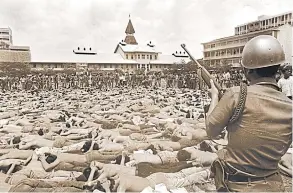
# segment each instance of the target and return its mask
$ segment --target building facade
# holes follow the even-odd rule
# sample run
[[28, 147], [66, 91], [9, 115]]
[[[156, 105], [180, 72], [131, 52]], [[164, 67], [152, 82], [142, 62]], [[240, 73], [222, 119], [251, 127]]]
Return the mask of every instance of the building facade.
[[257, 36], [262, 35], [269, 35], [273, 36], [278, 39], [282, 46], [285, 52], [286, 63], [292, 63], [292, 26], [293, 22], [292, 17], [292, 12], [286, 13], [274, 16], [260, 16], [257, 21], [255, 21], [240, 25], [235, 27], [235, 35], [222, 38], [218, 39], [208, 42], [202, 44], [204, 49], [203, 54], [204, 55], [203, 59], [205, 64], [214, 67], [220, 66], [231, 65], [235, 67], [240, 67], [241, 61], [242, 52], [245, 45], [249, 40]]
[[69, 54], [67, 53], [60, 53], [56, 56], [57, 55], [51, 56], [47, 55], [48, 58], [37, 59], [33, 59], [31, 63], [31, 68], [35, 70], [50, 69], [57, 70], [75, 66], [75, 68], [86, 70], [104, 70], [111, 71], [117, 69], [124, 71], [134, 71], [138, 69], [146, 71], [160, 71], [166, 68], [168, 68], [174, 64], [182, 63], [186, 63], [190, 61], [188, 56], [183, 52], [176, 52], [170, 55], [163, 55], [161, 52], [157, 51], [156, 46], [151, 42], [144, 44], [139, 44], [134, 35], [135, 31], [130, 17], [124, 34], [126, 34], [125, 39], [118, 43], [113, 53], [98, 53], [92, 48], [83, 48], [79, 47]]
[[0, 42], [3, 42], [9, 45], [12, 45], [13, 44], [12, 37], [12, 31], [9, 27], [7, 28], [0, 28]]

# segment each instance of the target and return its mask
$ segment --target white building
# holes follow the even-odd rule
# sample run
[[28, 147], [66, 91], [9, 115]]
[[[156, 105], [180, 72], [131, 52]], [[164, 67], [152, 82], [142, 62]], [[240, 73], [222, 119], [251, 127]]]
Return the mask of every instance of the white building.
[[7, 28], [0, 28], [0, 42], [3, 42], [9, 45], [12, 45], [13, 44], [12, 37], [12, 31], [9, 27]]
[[31, 57], [30, 48], [27, 46], [19, 46], [13, 45], [12, 36], [12, 30], [9, 28], [0, 28], [0, 63], [3, 62], [24, 62], [28, 63], [31, 61]]
[[224, 65], [240, 66], [242, 53], [244, 47], [246, 43], [251, 39], [257, 36], [262, 35], [271, 35], [277, 38], [281, 44], [285, 51], [286, 63], [292, 63], [292, 26], [293, 22], [292, 17], [292, 12], [286, 13], [274, 16], [260, 16], [257, 21], [255, 21], [240, 25], [235, 27], [235, 35], [222, 38], [214, 40], [209, 42], [203, 43], [204, 51], [203, 50], [204, 57], [203, 59], [205, 64], [215, 67], [215, 66]]
[[159, 71], [165, 68], [169, 68], [171, 65], [181, 63], [186, 63], [190, 61], [188, 56], [183, 51], [168, 55], [164, 55], [155, 48], [157, 47], [150, 42], [145, 44], [138, 44], [134, 35], [135, 31], [131, 20], [130, 18], [125, 31], [126, 35], [125, 39], [118, 43], [113, 53], [99, 53], [95, 52], [93, 48], [83, 48], [79, 47], [71, 52], [63, 53], [59, 53], [58, 56], [51, 56], [47, 55], [48, 58], [37, 59], [33, 59], [31, 63], [31, 68], [36, 69], [50, 68], [57, 69], [66, 68], [66, 66], [72, 66], [74, 65], [78, 68], [90, 69], [111, 70], [120, 69], [124, 71], [133, 71], [137, 69], [149, 70], [154, 71]]

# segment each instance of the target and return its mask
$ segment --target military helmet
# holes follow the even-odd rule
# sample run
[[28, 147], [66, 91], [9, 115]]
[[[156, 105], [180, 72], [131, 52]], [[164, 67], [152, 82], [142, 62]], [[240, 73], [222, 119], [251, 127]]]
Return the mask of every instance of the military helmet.
[[284, 51], [281, 45], [277, 39], [272, 36], [268, 35], [261, 35], [252, 39], [248, 42], [246, 44], [243, 50], [242, 57], [242, 66], [248, 69], [254, 69], [267, 67], [277, 65], [279, 65], [285, 61], [285, 56]]

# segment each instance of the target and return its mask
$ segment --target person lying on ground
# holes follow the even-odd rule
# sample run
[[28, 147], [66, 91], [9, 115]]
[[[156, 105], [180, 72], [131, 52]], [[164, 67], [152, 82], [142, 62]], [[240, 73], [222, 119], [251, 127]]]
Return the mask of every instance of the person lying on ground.
[[202, 141], [208, 139], [208, 137], [205, 129], [198, 128], [198, 129], [190, 127], [188, 127], [184, 125], [181, 125], [177, 127], [178, 128], [174, 130], [173, 135], [181, 138], [185, 138], [191, 140], [197, 140], [201, 142]]
[[154, 139], [162, 137], [166, 135], [167, 131], [164, 131], [156, 134], [146, 135], [139, 133], [133, 133], [128, 136], [117, 136], [113, 141], [113, 142], [118, 143], [123, 143], [127, 141], [131, 141], [130, 142], [134, 140], [135, 141], [149, 141], [149, 139]]
[[[162, 164], [166, 164], [179, 162], [176, 156], [177, 154], [177, 152], [165, 151], [160, 151], [155, 155], [147, 153], [135, 153], [129, 156], [131, 161], [130, 160], [131, 164], [136, 164], [144, 162], [155, 164], [159, 164], [158, 165]], [[186, 161], [185, 159], [184, 161]]]
[[16, 148], [20, 145], [17, 144], [19, 144], [21, 140], [21, 136], [7, 136], [7, 135], [4, 137], [0, 137], [2, 138], [0, 148], [3, 149], [7, 149]]
[[[45, 171], [50, 171], [53, 169], [57, 170], [74, 171], [82, 171], [85, 167], [91, 163], [91, 161], [96, 161], [94, 160], [101, 161], [110, 162], [110, 161], [115, 159], [122, 152], [101, 152], [97, 150], [88, 151], [87, 152], [85, 148], [86, 153], [84, 155], [65, 153], [60, 153], [56, 155], [48, 153], [46, 153], [42, 155], [40, 155], [40, 160]], [[88, 147], [89, 149], [92, 147]]]
[[[35, 179], [24, 179], [19, 182], [11, 187], [8, 192], [86, 192], [93, 191], [96, 186], [90, 187], [86, 187], [84, 186], [84, 182], [72, 181], [54, 181], [50, 181]], [[86, 188], [90, 188], [91, 189], [86, 189]]]
[[13, 159], [17, 159], [26, 160], [32, 157], [33, 153], [33, 151], [31, 150], [26, 150], [10, 149], [0, 149], [0, 160]]
[[181, 150], [177, 152], [177, 156], [176, 156], [179, 161], [193, 161], [198, 163], [199, 165], [204, 166], [210, 166], [213, 162], [218, 156], [217, 153], [210, 153], [212, 152], [198, 150], [198, 147], [194, 146], [192, 147], [188, 147]]
[[[115, 185], [111, 191], [124, 192], [142, 192], [146, 187], [150, 187], [154, 189], [156, 185], [161, 183], [165, 184], [168, 189], [180, 188], [192, 185], [198, 185], [210, 182], [211, 173], [209, 169], [197, 168], [196, 166], [191, 168], [184, 169], [179, 172], [175, 173], [155, 173], [146, 178], [124, 174], [110, 170], [110, 172], [106, 171], [103, 172], [107, 179], [112, 179], [115, 181]], [[86, 183], [89, 187], [98, 182], [102, 183], [106, 181], [106, 179], [102, 180], [96, 179], [97, 180], [90, 181]]]
[[88, 135], [78, 135], [74, 136], [63, 136], [65, 137], [57, 136], [52, 138], [52, 140], [45, 139], [41, 136], [36, 136], [35, 139], [33, 139], [28, 142], [23, 141], [19, 143], [19, 149], [23, 150], [35, 148], [46, 147], [52, 147], [61, 148], [65, 146], [71, 145], [75, 143], [76, 142], [72, 140], [79, 140], [88, 138]]
[[99, 151], [103, 151], [112, 152], [122, 151], [124, 150], [124, 146], [121, 144], [114, 142], [111, 141], [106, 139], [102, 139], [101, 141], [100, 139], [99, 146]]
[[60, 136], [64, 136], [79, 135], [90, 135], [91, 132], [94, 132], [92, 131], [97, 129], [94, 128], [86, 128], [88, 129], [80, 128], [69, 128], [71, 129], [66, 128], [66, 129], [64, 128], [60, 134]]

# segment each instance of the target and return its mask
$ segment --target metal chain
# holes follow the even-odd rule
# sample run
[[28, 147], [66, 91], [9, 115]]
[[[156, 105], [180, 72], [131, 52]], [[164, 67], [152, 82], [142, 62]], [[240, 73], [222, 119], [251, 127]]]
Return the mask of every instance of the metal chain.
[[245, 104], [247, 95], [247, 85], [245, 83], [241, 82], [240, 85], [240, 91], [238, 101], [238, 103], [236, 107], [230, 120], [229, 119], [229, 123], [233, 123], [237, 120], [238, 120], [242, 113], [244, 109]]

